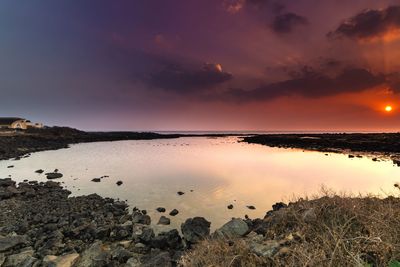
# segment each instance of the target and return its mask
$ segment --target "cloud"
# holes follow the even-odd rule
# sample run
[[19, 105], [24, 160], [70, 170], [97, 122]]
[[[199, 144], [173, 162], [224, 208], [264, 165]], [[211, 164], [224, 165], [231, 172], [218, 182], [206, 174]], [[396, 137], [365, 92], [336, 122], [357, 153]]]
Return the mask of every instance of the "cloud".
[[276, 16], [271, 26], [272, 30], [277, 33], [281, 34], [288, 33], [292, 32], [295, 27], [308, 24], [308, 20], [304, 17], [291, 12], [282, 14]]
[[335, 31], [328, 33], [328, 37], [347, 37], [353, 39], [360, 40], [364, 40], [373, 39], [379, 37], [383, 37], [393, 31], [400, 30], [400, 6], [390, 6], [385, 9], [375, 10], [367, 9], [341, 23]]
[[207, 63], [202, 66], [202, 68], [184, 68], [180, 65], [170, 65], [166, 66], [160, 71], [153, 73], [147, 81], [150, 85], [167, 90], [183, 93], [190, 93], [201, 90], [205, 90], [216, 85], [221, 84], [232, 79], [233, 77], [230, 73], [223, 71], [221, 64]]
[[279, 1], [277, 0], [223, 0], [223, 6], [226, 11], [232, 14], [233, 14], [237, 13], [245, 8], [253, 9], [258, 10], [267, 10], [272, 13], [275, 14], [279, 14], [285, 9], [285, 5]]
[[236, 89], [232, 89], [227, 92], [224, 97], [232, 100], [241, 102], [252, 101], [261, 101], [283, 96], [295, 96], [295, 95], [307, 97], [321, 97], [333, 95], [341, 93], [356, 92], [362, 91], [381, 85], [386, 84], [388, 81], [385, 75], [381, 74], [375, 74], [363, 68], [349, 68], [345, 69], [337, 75], [333, 77], [328, 76], [323, 73], [307, 68], [300, 76], [274, 83], [267, 84], [259, 87], [253, 90]]

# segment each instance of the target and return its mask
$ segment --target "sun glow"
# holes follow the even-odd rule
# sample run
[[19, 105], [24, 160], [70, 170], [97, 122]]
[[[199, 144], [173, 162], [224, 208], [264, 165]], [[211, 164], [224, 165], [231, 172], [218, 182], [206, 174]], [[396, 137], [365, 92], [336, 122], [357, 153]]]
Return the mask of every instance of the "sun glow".
[[387, 112], [391, 112], [393, 108], [391, 107], [393, 106], [387, 105], [385, 108], [386, 113]]

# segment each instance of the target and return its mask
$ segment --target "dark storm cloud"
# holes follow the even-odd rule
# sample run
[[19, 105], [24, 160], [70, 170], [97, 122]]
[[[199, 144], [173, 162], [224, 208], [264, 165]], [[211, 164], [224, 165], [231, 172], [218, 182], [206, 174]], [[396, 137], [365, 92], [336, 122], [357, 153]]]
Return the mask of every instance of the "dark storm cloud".
[[291, 12], [287, 13], [286, 13], [276, 16], [271, 26], [271, 27], [274, 32], [282, 34], [283, 33], [290, 33], [295, 27], [308, 24], [308, 20], [304, 17]]
[[167, 90], [182, 93], [192, 93], [201, 90], [205, 90], [216, 85], [221, 84], [232, 79], [233, 76], [229, 73], [223, 71], [221, 65], [217, 64], [204, 64], [202, 68], [194, 69], [196, 68], [185, 68], [180, 65], [169, 65], [160, 71], [150, 75], [150, 77], [147, 81], [150, 85]]
[[374, 10], [368, 9], [348, 19], [339, 25], [339, 27], [334, 31], [328, 34], [329, 37], [333, 37], [342, 36], [355, 39], [368, 39], [381, 36], [390, 31], [396, 29], [400, 29], [400, 6], [391, 6], [387, 8], [379, 10]]
[[349, 68], [343, 70], [341, 73], [334, 77], [330, 77], [321, 72], [315, 71], [311, 69], [306, 69], [303, 73], [301, 77], [297, 77], [286, 80], [280, 82], [272, 83], [257, 88], [253, 90], [233, 89], [228, 92], [226, 97], [240, 102], [243, 101], [261, 101], [283, 96], [291, 96], [296, 95], [308, 97], [321, 97], [339, 94], [340, 93], [357, 92], [372, 88], [387, 83], [387, 78], [382, 74], [374, 74], [365, 69], [359, 68]]

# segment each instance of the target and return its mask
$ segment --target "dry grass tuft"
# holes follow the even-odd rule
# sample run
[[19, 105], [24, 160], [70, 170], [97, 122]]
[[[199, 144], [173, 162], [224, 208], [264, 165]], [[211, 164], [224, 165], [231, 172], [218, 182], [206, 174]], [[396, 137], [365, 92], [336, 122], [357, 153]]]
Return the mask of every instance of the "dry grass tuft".
[[251, 267], [264, 266], [267, 262], [268, 259], [265, 259], [256, 255], [251, 252], [245, 240], [236, 240], [230, 243], [225, 240], [217, 239], [207, 239], [202, 242], [191, 251], [181, 258], [180, 266], [195, 267], [215, 267], [219, 266], [236, 267], [242, 266]]
[[[278, 253], [271, 257], [265, 258], [255, 256], [249, 248], [249, 238], [244, 238], [230, 247], [225, 240], [209, 240], [200, 244], [182, 258], [182, 266], [319, 266], [389, 266], [393, 262], [400, 260], [400, 199], [395, 197], [389, 197], [382, 199], [370, 196], [360, 197], [339, 196], [329, 192], [324, 192], [324, 196], [317, 199], [307, 200], [300, 199], [285, 208], [275, 212], [263, 220], [263, 232], [265, 240], [276, 240], [281, 242], [285, 248], [285, 253]], [[282, 243], [289, 236], [296, 236], [291, 242]], [[231, 261], [238, 257], [234, 265]]]

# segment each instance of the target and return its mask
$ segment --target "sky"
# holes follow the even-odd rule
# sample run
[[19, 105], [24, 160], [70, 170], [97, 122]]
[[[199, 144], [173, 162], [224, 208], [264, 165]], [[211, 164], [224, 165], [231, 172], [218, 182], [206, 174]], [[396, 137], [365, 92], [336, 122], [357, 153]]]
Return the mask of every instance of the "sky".
[[[0, 8], [0, 116], [19, 116], [50, 125], [65, 125], [85, 130], [134, 130], [138, 131], [207, 130], [311, 131], [400, 131], [400, 0], [133, 0], [87, 0], [83, 1], [23, 0], [1, 0]], [[384, 110], [389, 104], [392, 108], [391, 113]]]

